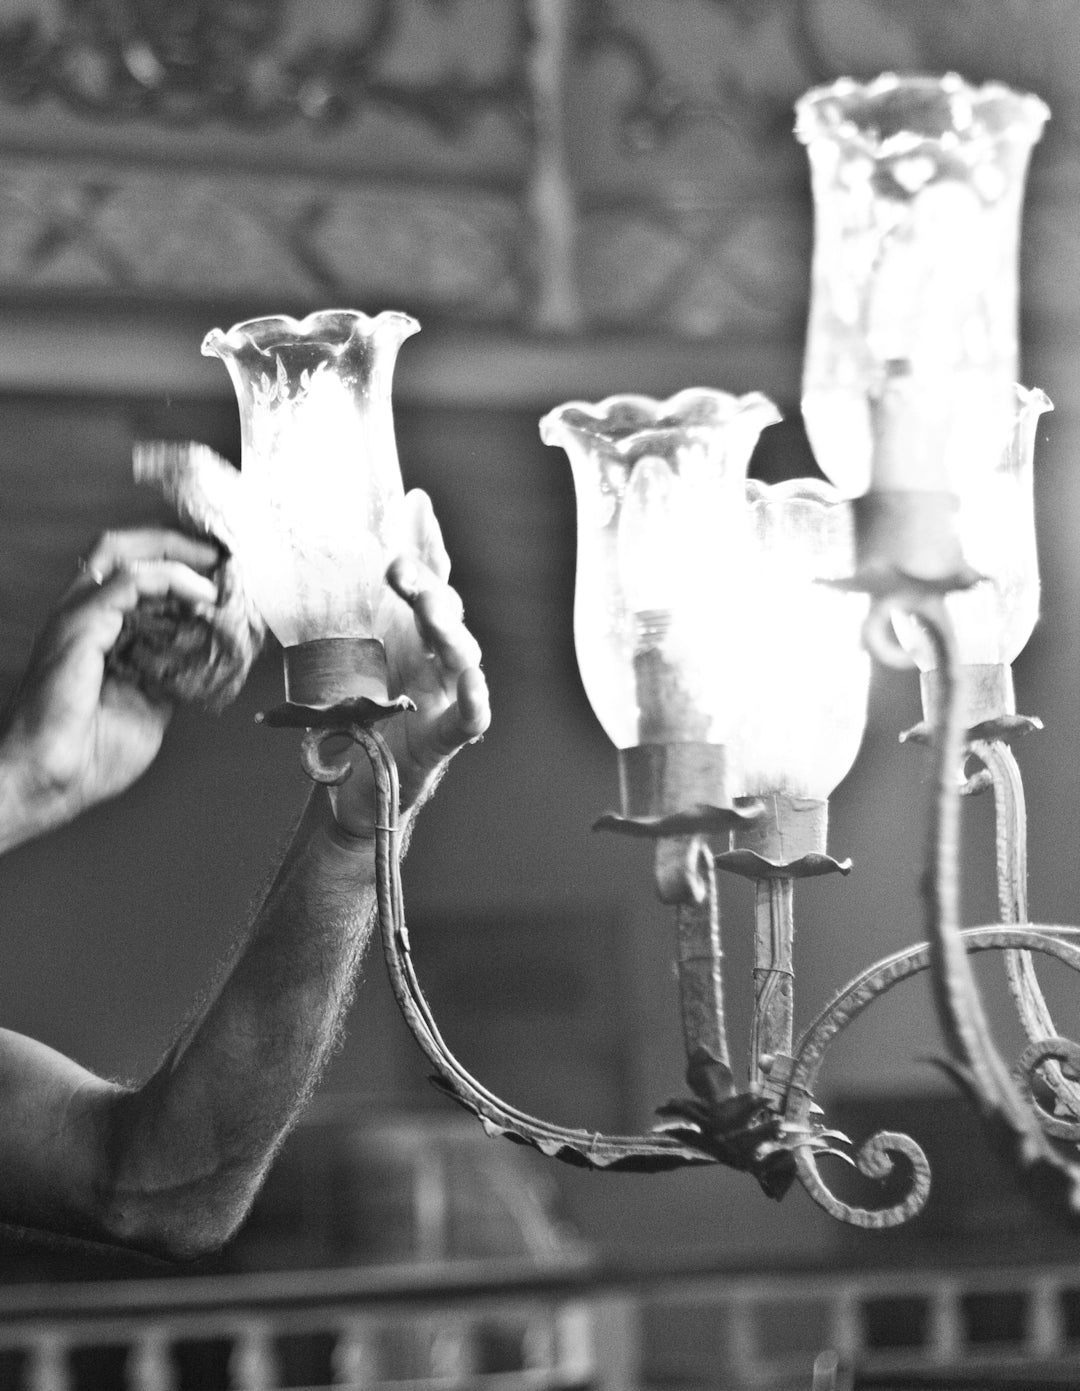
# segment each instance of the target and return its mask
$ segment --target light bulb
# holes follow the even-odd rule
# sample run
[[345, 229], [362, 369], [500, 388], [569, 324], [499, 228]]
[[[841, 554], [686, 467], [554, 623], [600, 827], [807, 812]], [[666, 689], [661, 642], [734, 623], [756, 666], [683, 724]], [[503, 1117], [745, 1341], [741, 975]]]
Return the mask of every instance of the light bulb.
[[635, 462], [624, 494], [618, 528], [618, 563], [625, 601], [632, 612], [639, 615], [669, 613], [678, 603], [688, 543], [679, 482], [668, 463], [657, 455], [646, 455]]

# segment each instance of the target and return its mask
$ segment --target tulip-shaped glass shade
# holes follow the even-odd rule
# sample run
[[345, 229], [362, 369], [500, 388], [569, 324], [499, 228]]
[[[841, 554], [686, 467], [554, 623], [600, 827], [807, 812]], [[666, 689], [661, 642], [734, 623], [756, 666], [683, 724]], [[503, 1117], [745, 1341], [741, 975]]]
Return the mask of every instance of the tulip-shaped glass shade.
[[[1012, 392], [1013, 414], [1008, 440], [996, 456], [995, 466], [960, 494], [957, 523], [965, 557], [983, 578], [970, 588], [949, 594], [945, 600], [956, 638], [958, 660], [962, 666], [1010, 666], [1028, 641], [1038, 617], [1040, 589], [1034, 515], [1033, 480], [1034, 447], [1039, 418], [1053, 406], [1044, 392], [1015, 385]], [[899, 638], [925, 672], [935, 666], [935, 653], [916, 623], [898, 616], [895, 622]]]
[[797, 105], [796, 134], [808, 146], [816, 220], [811, 296], [802, 407], [810, 440], [822, 471], [849, 497], [873, 489], [960, 493], [970, 471], [992, 466], [1007, 431], [1011, 387], [1018, 375], [1018, 239], [1023, 191], [1030, 151], [1049, 113], [1042, 101], [995, 84], [972, 87], [957, 77], [899, 77], [887, 74], [865, 85], [847, 79], [809, 92]]
[[753, 645], [749, 660], [738, 674], [742, 713], [731, 742], [732, 773], [742, 795], [757, 797], [780, 792], [791, 798], [825, 800], [850, 769], [859, 747], [865, 725], [870, 664], [861, 636], [868, 605], [867, 596], [837, 588], [825, 582], [849, 578], [854, 562], [855, 545], [853, 507], [829, 484], [810, 479], [797, 479], [770, 486], [751, 480], [746, 489], [753, 540], [752, 566], [742, 603], [754, 611]]
[[204, 338], [203, 353], [220, 357], [230, 372], [240, 407], [242, 438], [241, 480], [244, 498], [242, 540], [245, 581], [267, 624], [285, 647], [325, 637], [379, 637], [386, 565], [399, 540], [403, 491], [394, 438], [390, 391], [394, 363], [400, 343], [420, 326], [406, 315], [387, 311], [374, 318], [352, 311], [324, 311], [299, 321], [284, 316], [242, 322], [226, 332], [214, 329]]
[[742, 618], [735, 612], [730, 623], [717, 623], [717, 611], [745, 585], [751, 541], [744, 498], [746, 467], [761, 429], [780, 418], [775, 406], [760, 394], [737, 396], [696, 388], [664, 401], [633, 395], [615, 396], [595, 404], [573, 401], [554, 410], [541, 421], [541, 438], [566, 450], [573, 472], [579, 513], [574, 636], [584, 688], [606, 733], [619, 750], [646, 744], [727, 743], [737, 708], [731, 678], [743, 662]]
[[403, 489], [395, 445], [390, 393], [393, 369], [399, 345], [420, 326], [404, 313], [384, 312], [373, 318], [351, 310], [318, 312], [300, 321], [287, 317], [270, 317], [240, 323], [226, 332], [215, 328], [205, 338], [202, 351], [225, 361], [238, 397], [242, 430], [241, 499], [236, 541], [247, 589], [268, 625], [285, 648], [287, 681], [316, 657], [321, 674], [310, 670], [303, 680], [306, 702], [327, 704], [362, 693], [383, 700], [383, 673], [372, 692], [356, 670], [356, 652], [366, 646], [365, 662], [382, 660], [379, 643], [392, 611], [384, 576], [389, 559], [399, 550]]

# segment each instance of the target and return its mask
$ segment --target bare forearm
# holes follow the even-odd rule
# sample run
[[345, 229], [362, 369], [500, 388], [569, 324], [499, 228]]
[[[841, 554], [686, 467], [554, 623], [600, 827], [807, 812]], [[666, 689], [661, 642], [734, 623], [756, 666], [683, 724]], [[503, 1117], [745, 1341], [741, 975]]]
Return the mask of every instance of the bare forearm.
[[372, 848], [337, 835], [321, 790], [313, 798], [240, 953], [211, 1003], [170, 1053], [154, 1076], [117, 1106], [111, 1130], [114, 1217], [121, 1237], [140, 1241], [140, 1229], [167, 1214], [178, 1232], [189, 1232], [195, 1247], [211, 1246], [240, 1222], [282, 1137], [307, 1099], [336, 1043], [370, 929], [374, 905], [374, 857]]
[[[367, 938], [374, 904], [374, 845], [362, 840], [372, 827], [371, 771], [357, 752], [351, 777], [334, 792], [334, 816], [360, 843], [336, 836], [325, 792], [318, 790], [249, 935], [217, 993], [147, 1083], [136, 1088], [105, 1081], [41, 1044], [0, 1031], [0, 1218], [181, 1255], [198, 1255], [224, 1240], [240, 1222], [277, 1147], [310, 1092], [334, 1046]], [[0, 726], [0, 849], [20, 842], [127, 788], [153, 761], [168, 722], [169, 707], [105, 676], [106, 660], [128, 615], [143, 598], [171, 593], [197, 606], [215, 602], [217, 590], [207, 576], [219, 560], [216, 550], [175, 534], [142, 531], [104, 537], [36, 647], [17, 711], [19, 728]], [[460, 600], [445, 582], [450, 564], [427, 498], [410, 493], [409, 552], [391, 567], [389, 579], [400, 603], [384, 636], [394, 688], [409, 694], [415, 708], [386, 722], [384, 734], [398, 766], [402, 806], [414, 812], [457, 750], [482, 736], [490, 717], [477, 643], [464, 627]]]

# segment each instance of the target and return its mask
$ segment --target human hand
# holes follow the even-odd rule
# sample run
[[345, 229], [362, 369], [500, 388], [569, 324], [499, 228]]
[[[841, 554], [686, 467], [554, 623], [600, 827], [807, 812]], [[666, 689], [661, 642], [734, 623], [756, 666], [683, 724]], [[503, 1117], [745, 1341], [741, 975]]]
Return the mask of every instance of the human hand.
[[[388, 571], [388, 581], [400, 600], [385, 636], [389, 693], [409, 695], [417, 708], [390, 717], [379, 726], [397, 763], [402, 816], [418, 807], [433, 791], [454, 753], [481, 736], [491, 720], [487, 687], [480, 665], [480, 646], [464, 626], [461, 600], [448, 583], [450, 563], [429, 497], [418, 489], [406, 496], [407, 533], [412, 551], [394, 560]], [[329, 790], [337, 825], [350, 836], [365, 838], [373, 836], [374, 804], [371, 776], [364, 753], [353, 755], [353, 773], [344, 783]]]
[[151, 529], [108, 532], [101, 537], [36, 641], [26, 670], [0, 726], [0, 775], [6, 786], [0, 804], [0, 846], [14, 844], [73, 818], [86, 808], [123, 791], [145, 771], [157, 753], [171, 714], [171, 704], [106, 674], [106, 658], [117, 639], [125, 617], [143, 597], [173, 595], [199, 608], [215, 604], [218, 590], [207, 574], [220, 560], [216, 546], [169, 530]]

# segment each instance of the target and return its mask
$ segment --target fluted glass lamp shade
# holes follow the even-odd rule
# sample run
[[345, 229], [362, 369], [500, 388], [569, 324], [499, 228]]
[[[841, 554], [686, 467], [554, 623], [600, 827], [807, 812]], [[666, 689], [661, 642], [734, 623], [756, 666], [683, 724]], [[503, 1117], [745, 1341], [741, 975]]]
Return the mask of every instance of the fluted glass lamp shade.
[[[573, 401], [554, 410], [541, 421], [542, 439], [567, 451], [577, 497], [578, 533], [575, 605], [575, 642], [582, 681], [600, 723], [619, 751], [665, 748], [680, 758], [690, 750], [725, 748], [738, 710], [730, 677], [743, 661], [746, 624], [738, 603], [722, 624], [716, 618], [726, 598], [739, 594], [750, 559], [749, 519], [744, 499], [746, 469], [761, 429], [780, 418], [775, 406], [760, 394], [738, 396], [695, 388], [663, 401], [636, 395], [613, 396], [596, 404]], [[714, 788], [710, 801], [721, 805], [725, 794]]]
[[[203, 342], [203, 354], [220, 356], [229, 370], [240, 406], [242, 442], [241, 485], [243, 504], [237, 540], [245, 581], [268, 626], [286, 649], [286, 674], [296, 687], [289, 697], [316, 706], [363, 695], [385, 698], [385, 675], [379, 671], [381, 640], [391, 613], [384, 572], [400, 545], [403, 493], [394, 437], [390, 387], [398, 347], [420, 325], [404, 314], [386, 311], [373, 318], [351, 310], [314, 313], [301, 321], [282, 316], [246, 321], [225, 332], [213, 329]], [[374, 674], [361, 670], [374, 661]]]
[[737, 674], [742, 714], [735, 726], [730, 751], [740, 794], [755, 797], [779, 793], [794, 799], [826, 800], [850, 769], [862, 739], [866, 717], [870, 664], [861, 636], [869, 600], [864, 596], [828, 584], [851, 576], [855, 546], [852, 506], [829, 484], [811, 479], [797, 479], [770, 486], [751, 479], [746, 487], [754, 556], [744, 602], [754, 610], [754, 631], [751, 658]]
[[1011, 388], [1018, 376], [1018, 242], [1023, 189], [1031, 149], [1049, 113], [1042, 100], [992, 83], [975, 88], [958, 77], [902, 77], [886, 74], [865, 85], [848, 79], [810, 91], [797, 105], [796, 135], [806, 144], [811, 167], [815, 220], [810, 317], [804, 366], [803, 407], [809, 436], [821, 469], [849, 497], [872, 489], [960, 493], [970, 472], [997, 458], [1007, 429]]

